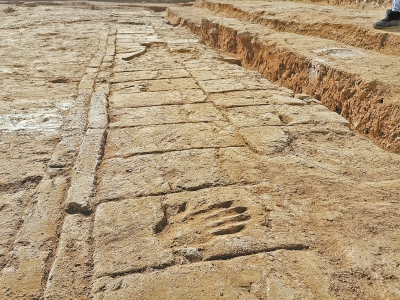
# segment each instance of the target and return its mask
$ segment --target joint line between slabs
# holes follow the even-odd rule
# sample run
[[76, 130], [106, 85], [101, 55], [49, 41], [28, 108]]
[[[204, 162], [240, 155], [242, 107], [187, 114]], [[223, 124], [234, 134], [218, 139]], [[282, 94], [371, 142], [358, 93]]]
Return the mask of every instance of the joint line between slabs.
[[[293, 244], [285, 246], [278, 246], [265, 249], [256, 250], [252, 251], [248, 251], [247, 253], [240, 253], [229, 255], [223, 255], [211, 257], [203, 261], [195, 262], [187, 265], [198, 265], [203, 264], [208, 262], [219, 261], [228, 261], [239, 257], [243, 257], [256, 255], [262, 253], [270, 253], [281, 250], [292, 251], [301, 251], [308, 250], [310, 246], [303, 244]], [[135, 270], [131, 270], [127, 271], [108, 274], [107, 273], [100, 276], [96, 279], [99, 279], [103, 277], [107, 277], [116, 278], [135, 274], [139, 274], [159, 271], [160, 270], [164, 270], [174, 266], [178, 266], [182, 264], [180, 264], [173, 262], [167, 263], [160, 266], [153, 266], [145, 267]]]
[[206, 147], [198, 147], [181, 149], [163, 150], [157, 151], [141, 152], [123, 156], [114, 156], [105, 158], [105, 160], [121, 158], [123, 159], [127, 159], [133, 157], [144, 155], [161, 154], [179, 152], [194, 150], [207, 150], [212, 149], [219, 150], [217, 149], [237, 148], [247, 148], [243, 145], [241, 146], [237, 145], [239, 146], [230, 146], [212, 147], [214, 146]]

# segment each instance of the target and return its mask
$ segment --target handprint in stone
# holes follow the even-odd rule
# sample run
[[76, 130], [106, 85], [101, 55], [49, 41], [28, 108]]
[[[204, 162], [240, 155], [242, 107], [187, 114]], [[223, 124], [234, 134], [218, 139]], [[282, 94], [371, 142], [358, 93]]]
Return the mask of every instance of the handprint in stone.
[[155, 231], [161, 243], [165, 245], [168, 243], [170, 247], [179, 248], [176, 254], [180, 252], [190, 259], [200, 259], [202, 255], [194, 253], [187, 255], [187, 249], [194, 248], [200, 248], [214, 238], [215, 236], [236, 234], [244, 229], [251, 217], [247, 212], [248, 208], [246, 206], [234, 205], [234, 201], [225, 201], [199, 207], [196, 206], [192, 207], [185, 202], [177, 206], [179, 207], [169, 206], [165, 206], [165, 218], [155, 227]]
[[265, 193], [254, 195], [249, 189], [243, 188], [239, 189], [235, 188], [226, 193], [221, 193], [222, 189], [184, 193], [189, 196], [182, 202], [182, 193], [165, 196], [162, 201], [164, 216], [154, 227], [154, 232], [163, 247], [172, 249], [177, 263], [185, 263], [189, 261], [208, 260], [226, 258], [256, 253], [274, 246], [273, 239], [269, 239], [271, 227], [270, 209], [272, 197]]

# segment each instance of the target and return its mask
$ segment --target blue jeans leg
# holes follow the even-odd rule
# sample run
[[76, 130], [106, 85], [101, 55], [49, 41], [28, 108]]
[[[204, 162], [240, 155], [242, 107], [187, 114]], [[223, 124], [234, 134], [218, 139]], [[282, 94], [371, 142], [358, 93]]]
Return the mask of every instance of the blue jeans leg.
[[394, 11], [400, 11], [400, 0], [393, 0], [392, 9]]

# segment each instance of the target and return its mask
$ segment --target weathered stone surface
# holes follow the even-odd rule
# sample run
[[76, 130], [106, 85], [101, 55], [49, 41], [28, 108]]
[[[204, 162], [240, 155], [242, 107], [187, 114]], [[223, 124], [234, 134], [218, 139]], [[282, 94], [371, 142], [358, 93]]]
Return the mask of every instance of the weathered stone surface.
[[[288, 155], [282, 158], [270, 158], [255, 154], [246, 148], [238, 147], [227, 147], [229, 148], [214, 149], [192, 150], [135, 156], [127, 159], [116, 158], [105, 160], [99, 170], [99, 185], [97, 197], [97, 201], [168, 193], [182, 190], [197, 189], [209, 186], [260, 182], [278, 176], [288, 176], [294, 172], [301, 176], [305, 174], [310, 174], [307, 164], [302, 160]], [[312, 170], [316, 176], [336, 177], [335, 175], [323, 170]], [[282, 170], [290, 167], [287, 173]]]
[[110, 127], [120, 127], [152, 125], [164, 124], [179, 123], [207, 122], [216, 121], [222, 121], [223, 119], [221, 114], [212, 104], [206, 103], [201, 103], [199, 104], [171, 105], [165, 106], [142, 107], [134, 108], [123, 108], [110, 110]]
[[239, 133], [243, 138], [248, 146], [253, 150], [260, 154], [270, 155], [276, 153], [282, 152], [289, 144], [290, 139], [289, 135], [284, 132], [280, 127], [272, 126], [265, 126], [263, 127], [247, 127], [239, 129]]
[[91, 218], [80, 216], [82, 215], [66, 215], [60, 237], [57, 251], [54, 262], [47, 281], [44, 295], [44, 299], [81, 299], [85, 298], [89, 291], [91, 272], [92, 257], [91, 248]]
[[286, 217], [276, 205], [276, 195], [272, 185], [265, 184], [256, 186], [219, 188], [173, 194], [159, 197], [151, 197], [101, 204], [97, 209], [94, 234], [97, 247], [95, 253], [95, 276], [101, 276], [141, 270], [150, 267], [159, 268], [174, 264], [180, 264], [204, 260], [214, 260], [282, 249], [305, 249], [304, 239], [298, 232], [294, 232], [287, 224]]
[[150, 195], [195, 188], [210, 185], [215, 185], [219, 180], [217, 163], [214, 158], [216, 152], [213, 148], [206, 150], [193, 150], [136, 156], [131, 158], [125, 159], [117, 158], [105, 160], [102, 164], [99, 170], [99, 183], [97, 197], [99, 201], [113, 199]]
[[327, 108], [321, 105], [307, 105], [303, 106], [283, 105], [264, 105], [262, 106], [248, 106], [244, 107], [230, 108], [227, 113], [228, 117], [232, 123], [239, 127], [250, 127], [270, 125], [285, 125], [308, 124], [322, 124], [331, 123], [349, 126], [349, 122], [337, 114], [328, 110]]
[[169, 105], [174, 104], [186, 104], [203, 102], [206, 100], [206, 96], [201, 89], [189, 89], [191, 90], [174, 91], [152, 92], [146, 92], [126, 94], [118, 93], [119, 94], [114, 94], [110, 97], [109, 102], [111, 107], [114, 108], [138, 107], [145, 106]]
[[142, 92], [172, 91], [175, 90], [198, 89], [199, 86], [194, 79], [190, 78], [174, 78], [170, 79], [166, 79], [148, 80], [138, 81], [126, 83], [116, 83], [113, 88], [118, 91], [122, 91], [123, 93]]
[[235, 69], [231, 68], [223, 70], [215, 69], [217, 70], [202, 70], [190, 69], [190, 71], [191, 75], [199, 81], [217, 80], [224, 79], [230, 79], [243, 78], [249, 75], [250, 72], [245, 70], [242, 68]]
[[88, 115], [88, 128], [95, 129], [104, 129], [108, 126], [107, 109], [107, 97], [104, 93], [98, 92], [93, 92], [92, 95], [90, 107]]
[[90, 200], [94, 195], [95, 190], [96, 173], [102, 154], [105, 141], [105, 130], [101, 129], [88, 129], [88, 130], [79, 149], [79, 153], [72, 172], [71, 179], [71, 184], [66, 201], [66, 211], [70, 213], [88, 213], [92, 211]]
[[237, 135], [234, 127], [225, 122], [218, 121], [209, 123], [188, 123], [168, 125], [150, 126], [139, 128], [132, 128], [114, 129], [108, 131], [107, 144], [105, 151], [105, 158], [118, 157], [126, 157], [134, 155], [155, 152], [161, 152], [201, 148], [240, 146], [244, 145], [243, 141]]
[[134, 271], [140, 271], [152, 267], [158, 268], [172, 264], [173, 260], [172, 249], [164, 249], [154, 234], [158, 223], [160, 223], [164, 217], [164, 213], [162, 209], [160, 200], [156, 198], [154, 202], [150, 199], [141, 199], [116, 203], [106, 203], [99, 206], [96, 212], [96, 216], [94, 228], [95, 249], [94, 256], [94, 276], [97, 277]]
[[230, 121], [236, 126], [240, 128], [252, 127], [263, 126], [275, 126], [283, 124], [278, 113], [276, 113], [267, 106], [247, 106], [243, 107], [231, 108], [227, 110], [226, 114]]
[[51, 241], [55, 237], [59, 220], [62, 216], [62, 205], [67, 194], [68, 184], [67, 178], [61, 176], [51, 178], [46, 178], [41, 181], [37, 188], [36, 192], [33, 196], [35, 205], [30, 209], [27, 217], [21, 227], [16, 239], [16, 243], [23, 244], [38, 245], [42, 246], [47, 242]]
[[93, 88], [95, 77], [93, 74], [85, 74], [82, 78], [79, 84], [79, 89], [93, 89]]
[[171, 70], [149, 71], [126, 72], [116, 73], [112, 79], [112, 83], [128, 82], [140, 80], [147, 80], [162, 79], [183, 78], [187, 78], [191, 75], [184, 69], [178, 69], [176, 70]]
[[211, 94], [207, 99], [212, 102], [217, 106], [225, 108], [245, 106], [274, 105], [299, 105], [301, 106], [305, 104], [303, 101], [290, 97], [290, 93], [277, 91], [264, 91], [266, 90], [258, 91], [249, 91], [244, 91], [231, 92], [223, 93], [219, 93]]
[[242, 91], [246, 89], [245, 85], [241, 82], [234, 79], [215, 79], [217, 80], [213, 80], [199, 81], [199, 84], [204, 91], [208, 93], [218, 93], [234, 91]]
[[[329, 273], [331, 269], [323, 271], [321, 260], [314, 254], [310, 252], [296, 251], [290, 252], [279, 251], [269, 254], [260, 254], [252, 256], [240, 257], [231, 260], [210, 262], [199, 264], [193, 264], [185, 266], [176, 266], [166, 269], [143, 274], [133, 274], [118, 278], [103, 277], [95, 281], [92, 291], [93, 299], [116, 298], [126, 298], [133, 294], [139, 298], [148, 299], [191, 299], [194, 295], [200, 299], [290, 299], [311, 299], [316, 296], [321, 299], [330, 299], [329, 286]], [[316, 290], [313, 285], [318, 286]]]
[[50, 255], [50, 250], [40, 250], [31, 246], [20, 246], [14, 248], [12, 257], [13, 259], [13, 263], [2, 269], [0, 275], [0, 296], [4, 299], [37, 299], [41, 297], [42, 293], [42, 282], [44, 279], [44, 274], [46, 271], [46, 262]]
[[23, 197], [24, 195], [24, 191], [20, 191], [20, 192], [8, 194], [0, 194], [0, 209], [2, 214], [2, 218], [0, 220], [0, 270], [6, 266], [6, 263], [8, 252], [12, 244], [14, 238], [19, 228], [23, 221], [24, 201]]
[[11, 298], [20, 299], [23, 297], [30, 299], [40, 297], [42, 289], [42, 283], [45, 278], [46, 272], [47, 262], [51, 254], [51, 249], [53, 242], [57, 237], [58, 224], [62, 217], [62, 205], [67, 192], [68, 183], [65, 177], [57, 177], [50, 179], [45, 179], [38, 185], [36, 193], [33, 195], [34, 205], [30, 208], [16, 237], [14, 247], [10, 255], [10, 261], [5, 268], [1, 269], [0, 284], [1, 298]]
[[130, 42], [124, 43], [119, 42], [115, 44], [116, 52], [118, 54], [133, 53], [131, 54], [137, 53], [137, 57], [138, 56], [146, 52], [146, 47], [139, 44], [139, 43], [132, 41], [134, 42]]
[[[290, 146], [297, 155], [312, 163], [317, 167], [323, 168], [337, 174], [351, 178], [357, 181], [365, 181], [376, 182], [389, 180], [395, 176], [400, 176], [400, 170], [398, 166], [400, 163], [400, 158], [398, 155], [389, 153], [380, 149], [367, 140], [355, 134], [344, 125], [332, 126], [335, 124], [328, 124], [324, 125], [315, 125], [287, 126], [282, 128], [291, 138]], [[368, 164], [368, 168], [362, 167]]]
[[[129, 50], [118, 52], [122, 54], [118, 54], [114, 57], [117, 59], [124, 61], [130, 61], [136, 57], [137, 57], [145, 53], [147, 48], [144, 46], [136, 46], [134, 47], [130, 47]], [[125, 42], [124, 44], [126, 44]]]

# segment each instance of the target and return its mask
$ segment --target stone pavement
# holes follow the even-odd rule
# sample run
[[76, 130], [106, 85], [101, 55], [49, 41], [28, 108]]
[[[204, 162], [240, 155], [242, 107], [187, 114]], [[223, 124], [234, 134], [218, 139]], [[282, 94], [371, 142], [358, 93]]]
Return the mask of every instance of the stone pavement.
[[[330, 298], [332, 281], [326, 273], [335, 273], [333, 266], [321, 267], [323, 259], [318, 252], [322, 232], [307, 225], [309, 217], [324, 227], [343, 219], [350, 210], [375, 210], [382, 195], [395, 202], [400, 192], [396, 188], [383, 191], [382, 183], [394, 180], [393, 187], [398, 185], [400, 157], [378, 149], [368, 141], [350, 131], [348, 122], [313, 98], [294, 97], [292, 91], [273, 84], [255, 72], [247, 71], [205, 46], [194, 36], [179, 28], [173, 28], [157, 16], [140, 16], [121, 12], [115, 38], [116, 52], [111, 79], [108, 113], [110, 122], [104, 149], [104, 158], [99, 167], [96, 196], [89, 201], [94, 213], [93, 242], [93, 287], [90, 294], [96, 299], [128, 298], [143, 299], [283, 299]], [[344, 234], [336, 229], [329, 232], [344, 251], [363, 251], [364, 247], [347, 244], [360, 233]], [[326, 210], [312, 208], [333, 197]], [[388, 293], [395, 287], [386, 281], [379, 289]], [[364, 203], [374, 202], [374, 208], [359, 204], [361, 192], [364, 196]], [[333, 186], [334, 192], [321, 192]], [[399, 247], [388, 241], [394, 251]], [[294, 261], [291, 266], [284, 261]]]
[[[48, 212], [51, 202], [45, 200], [59, 195], [58, 203], [65, 203], [65, 214], [53, 261], [43, 259], [35, 252], [31, 264], [49, 264], [43, 299], [380, 299], [400, 299], [400, 255], [399, 238], [400, 156], [381, 149], [351, 130], [349, 122], [311, 97], [271, 83], [257, 72], [242, 68], [236, 59], [214, 51], [186, 29], [170, 25], [161, 14], [139, 9], [113, 11], [114, 22], [80, 83], [77, 110], [71, 112], [65, 123], [63, 137], [50, 162], [49, 178], [41, 182], [43, 190], [42, 212]], [[79, 146], [68, 181], [61, 174], [69, 161], [64, 148], [75, 135], [79, 136]], [[42, 232], [36, 226], [48, 226], [46, 217], [36, 212], [31, 215], [36, 220], [24, 239], [33, 238]], [[30, 287], [23, 287], [27, 296]]]

